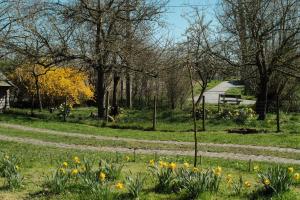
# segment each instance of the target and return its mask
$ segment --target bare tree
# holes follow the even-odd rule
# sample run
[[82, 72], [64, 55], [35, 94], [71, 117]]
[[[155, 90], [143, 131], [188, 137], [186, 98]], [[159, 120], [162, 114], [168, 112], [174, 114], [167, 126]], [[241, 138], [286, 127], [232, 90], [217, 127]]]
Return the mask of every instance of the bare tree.
[[[113, 68], [118, 68], [123, 67], [124, 62], [116, 63], [112, 63], [113, 57], [116, 54], [120, 56], [120, 44], [123, 44], [126, 37], [120, 29], [121, 25], [131, 23], [136, 24], [140, 24], [153, 19], [160, 13], [162, 3], [157, 1], [117, 0], [107, 0], [103, 1], [97, 0], [76, 0], [62, 4], [58, 4], [61, 8], [61, 14], [65, 21], [65, 26], [74, 29], [74, 33], [72, 36], [73, 43], [69, 44], [72, 49], [72, 52], [68, 52], [79, 60], [80, 60], [89, 68], [93, 68], [97, 74], [97, 82], [96, 87], [97, 94], [98, 116], [103, 119], [105, 113], [104, 98], [106, 87], [107, 77], [111, 72]], [[127, 57], [121, 56], [120, 58], [123, 59]], [[130, 12], [130, 19], [127, 17]]]
[[229, 63], [236, 66], [242, 67], [244, 80], [253, 78], [257, 80], [256, 96], [257, 96], [256, 110], [259, 116], [258, 120], [265, 120], [267, 111], [269, 87], [272, 85], [271, 78], [275, 73], [284, 74], [288, 76], [299, 76], [300, 69], [296, 63], [300, 56], [299, 50], [300, 44], [299, 2], [296, 0], [252, 0], [248, 1], [234, 0], [223, 0], [223, 15], [219, 17], [225, 31], [223, 36], [227, 38], [226, 43], [230, 45], [230, 51], [229, 56], [224, 54], [221, 57]]
[[220, 59], [211, 53], [211, 51], [216, 51], [215, 49], [218, 45], [218, 41], [214, 38], [210, 37], [213, 33], [209, 26], [210, 26], [210, 22], [206, 23], [204, 15], [201, 15], [198, 9], [195, 9], [195, 12], [193, 16], [193, 21], [190, 21], [190, 24], [186, 31], [186, 34], [189, 39], [190, 53], [190, 63], [197, 76], [197, 81], [200, 86], [200, 93], [196, 102], [196, 107], [199, 104], [207, 87], [209, 82], [214, 79], [216, 74], [222, 70], [223, 64]]

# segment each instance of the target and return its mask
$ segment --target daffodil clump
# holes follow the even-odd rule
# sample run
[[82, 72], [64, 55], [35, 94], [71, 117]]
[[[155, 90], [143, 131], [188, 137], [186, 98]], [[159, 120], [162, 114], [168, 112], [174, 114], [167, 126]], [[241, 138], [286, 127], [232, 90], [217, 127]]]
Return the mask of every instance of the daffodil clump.
[[5, 155], [1, 155], [0, 158], [0, 177], [1, 177], [5, 178], [5, 182], [8, 188], [13, 189], [20, 188], [22, 185], [23, 178], [20, 173], [20, 163], [18, 159], [14, 156]]
[[255, 111], [251, 108], [245, 108], [237, 109], [225, 108], [220, 111], [220, 112], [219, 111], [215, 117], [216, 119], [220, 119], [233, 120], [237, 123], [244, 124], [249, 120], [255, 119], [256, 115]]
[[[115, 190], [121, 190], [126, 186], [120, 180], [116, 183], [112, 182], [120, 177], [122, 167], [117, 164], [112, 164], [102, 160], [101, 159], [98, 170], [93, 168], [93, 163], [85, 159], [81, 160], [77, 155], [70, 161], [63, 161], [59, 166], [55, 172], [52, 177], [49, 177], [47, 182], [45, 185], [51, 192], [56, 193], [60, 193], [65, 191], [71, 185], [77, 185], [83, 188], [97, 196], [106, 195], [113, 195], [118, 194], [113, 192]], [[106, 196], [102, 198], [106, 199]]]
[[266, 193], [271, 194], [279, 194], [290, 190], [292, 185], [296, 184], [299, 180], [300, 179], [299, 174], [300, 173], [296, 173], [293, 167], [283, 168], [285, 167], [275, 166], [277, 167], [272, 167], [263, 172], [259, 172], [258, 175], [260, 182], [263, 186]]

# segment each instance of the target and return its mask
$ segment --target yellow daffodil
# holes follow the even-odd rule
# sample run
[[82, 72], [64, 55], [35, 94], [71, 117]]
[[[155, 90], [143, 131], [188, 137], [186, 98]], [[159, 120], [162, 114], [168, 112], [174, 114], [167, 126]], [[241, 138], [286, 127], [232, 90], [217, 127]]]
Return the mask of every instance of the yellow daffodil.
[[251, 183], [249, 181], [245, 181], [244, 184], [245, 187], [247, 188], [251, 187]]
[[67, 162], [63, 162], [63, 167], [66, 168], [68, 167], [68, 163]]
[[167, 168], [168, 167], [168, 163], [166, 162], [160, 161], [159, 163], [161, 168]]
[[126, 162], [130, 161], [130, 157], [129, 156], [125, 156], [125, 161], [128, 161]]
[[186, 162], [182, 165], [184, 165], [184, 169], [185, 167], [186, 169], [190, 167], [190, 164]]
[[154, 166], [155, 162], [153, 159], [149, 161], [149, 164], [153, 166]]
[[161, 167], [162, 167], [164, 162], [163, 161], [159, 161], [160, 168]]
[[80, 160], [79, 157], [75, 156], [74, 159], [73, 159], [75, 164], [80, 164]]
[[86, 167], [83, 165], [82, 165], [79, 170], [82, 172], [86, 171]]
[[263, 184], [267, 186], [270, 185], [270, 180], [268, 179], [264, 179], [263, 182]]
[[253, 168], [253, 170], [256, 172], [260, 170], [258, 169], [260, 169], [258, 165], [255, 165]]
[[64, 168], [60, 168], [59, 171], [60, 173], [65, 174], [66, 174], [66, 170]]
[[222, 168], [219, 166], [214, 170], [217, 172], [221, 173], [222, 172]]
[[100, 181], [104, 181], [106, 177], [106, 174], [102, 172], [100, 172], [99, 177]]
[[78, 169], [73, 169], [71, 173], [71, 175], [75, 176], [79, 173]]
[[231, 174], [228, 174], [226, 178], [227, 183], [230, 184], [232, 183], [233, 177]]
[[118, 182], [115, 186], [115, 188], [120, 190], [123, 189], [124, 189], [124, 184], [120, 182]]
[[172, 162], [171, 162], [168, 167], [172, 170], [175, 170], [176, 168], [176, 163]]
[[295, 173], [293, 177], [295, 179], [293, 180], [299, 181], [300, 179], [300, 174], [299, 173]]
[[218, 176], [221, 176], [222, 170], [223, 169], [219, 166], [217, 167], [214, 169], [213, 168], [213, 173]]
[[194, 167], [192, 171], [195, 173], [196, 173], [200, 171], [199, 168], [195, 167]]
[[293, 173], [294, 172], [294, 168], [293, 167], [289, 167], [288, 170], [289, 173]]

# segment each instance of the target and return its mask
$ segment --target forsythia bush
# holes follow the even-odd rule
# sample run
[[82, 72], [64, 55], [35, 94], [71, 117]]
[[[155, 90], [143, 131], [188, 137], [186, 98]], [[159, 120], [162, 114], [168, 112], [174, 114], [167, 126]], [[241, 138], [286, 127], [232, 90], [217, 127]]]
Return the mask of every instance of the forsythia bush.
[[91, 99], [94, 95], [92, 87], [88, 82], [88, 75], [84, 72], [79, 72], [77, 68], [71, 67], [52, 67], [51, 70], [38, 65], [32, 66], [25, 65], [18, 68], [11, 74], [10, 79], [20, 88], [24, 88], [28, 95], [32, 95], [36, 93], [36, 86], [35, 79], [33, 75], [34, 70], [36, 74], [40, 74], [38, 81], [40, 89], [40, 93], [43, 99], [47, 99], [51, 102], [62, 101], [67, 97], [69, 103], [74, 104], [79, 104], [81, 100], [86, 100]]

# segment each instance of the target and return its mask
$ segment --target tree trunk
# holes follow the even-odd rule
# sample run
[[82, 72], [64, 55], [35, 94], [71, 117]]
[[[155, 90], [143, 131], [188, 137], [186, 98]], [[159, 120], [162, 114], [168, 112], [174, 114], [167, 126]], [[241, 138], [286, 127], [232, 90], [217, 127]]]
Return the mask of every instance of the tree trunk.
[[258, 115], [258, 120], [265, 120], [266, 118], [267, 108], [267, 104], [268, 86], [268, 80], [265, 76], [264, 78], [261, 78], [260, 83], [260, 89], [257, 98], [256, 107], [256, 111], [259, 116]]
[[34, 114], [34, 94], [32, 94], [31, 97], [31, 116], [35, 115]]
[[117, 89], [120, 78], [117, 74], [118, 73], [114, 73], [113, 82], [113, 90], [112, 105], [112, 115], [115, 116], [119, 114], [119, 112], [117, 100]]
[[104, 72], [102, 68], [98, 68], [100, 69], [97, 69], [97, 97], [98, 113], [98, 117], [100, 118], [104, 118], [105, 116], [105, 107], [104, 103], [105, 91], [105, 87]]
[[37, 77], [36, 75], [35, 79], [36, 93], [39, 106], [39, 110], [41, 113], [43, 109], [42, 102], [40, 92], [40, 88], [38, 75]]
[[124, 91], [124, 85], [123, 78], [121, 78], [120, 81], [120, 106], [123, 106], [124, 104], [124, 95], [123, 97]]
[[202, 86], [201, 91], [196, 103], [195, 104], [196, 107], [198, 107], [198, 106], [201, 101], [201, 100], [203, 97], [204, 92], [205, 92], [206, 87], [207, 86], [203, 87]]
[[127, 108], [130, 108], [131, 110], [132, 106], [132, 83], [131, 76], [127, 71], [126, 76], [126, 104]]

